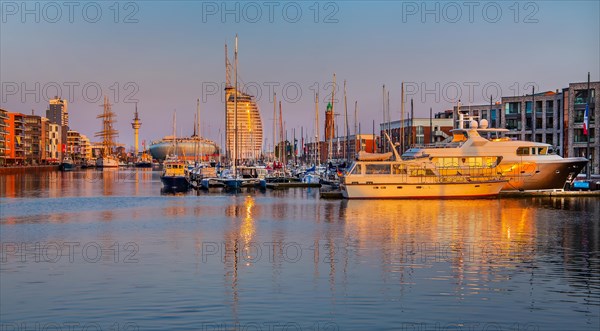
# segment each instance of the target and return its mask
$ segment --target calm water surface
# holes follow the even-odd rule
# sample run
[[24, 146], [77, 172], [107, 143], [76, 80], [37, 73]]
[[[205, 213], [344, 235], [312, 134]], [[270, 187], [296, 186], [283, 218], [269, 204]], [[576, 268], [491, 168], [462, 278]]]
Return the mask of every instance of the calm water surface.
[[69, 173], [49, 173], [30, 175], [5, 175], [0, 178], [0, 239], [2, 244], [0, 288], [0, 330], [421, 330], [597, 330], [600, 326], [600, 198], [537, 198], [519, 199], [360, 201], [320, 200], [315, 189], [224, 194], [219, 192], [162, 195], [158, 172], [129, 170], [109, 171], [86, 170]]

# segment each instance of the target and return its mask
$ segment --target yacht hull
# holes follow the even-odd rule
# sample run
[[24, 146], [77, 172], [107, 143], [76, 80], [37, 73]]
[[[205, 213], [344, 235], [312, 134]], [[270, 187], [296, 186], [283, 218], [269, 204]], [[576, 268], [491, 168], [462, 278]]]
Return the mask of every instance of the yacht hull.
[[463, 198], [486, 197], [492, 197], [497, 196], [505, 184], [506, 180], [500, 180], [496, 181], [476, 181], [460, 183], [377, 183], [360, 183], [341, 184], [342, 194], [346, 199], [400, 199], [423, 198], [435, 199], [446, 198]]
[[[504, 175], [509, 179], [503, 189], [505, 191], [526, 191], [563, 189], [566, 182], [575, 178], [585, 167], [588, 162], [585, 158], [566, 158], [559, 161], [555, 161], [550, 163], [535, 163], [530, 171], [522, 170], [517, 173], [511, 172]], [[513, 165], [500, 163], [499, 168], [511, 167]]]

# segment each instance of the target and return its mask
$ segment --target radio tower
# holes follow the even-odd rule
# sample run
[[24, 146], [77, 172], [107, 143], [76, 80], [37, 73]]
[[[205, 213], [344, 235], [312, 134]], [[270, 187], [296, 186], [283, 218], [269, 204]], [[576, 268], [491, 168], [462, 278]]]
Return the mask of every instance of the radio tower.
[[134, 130], [134, 154], [136, 158], [138, 154], [139, 129], [142, 124], [138, 116], [137, 106], [137, 102], [136, 104], [135, 111], [135, 116], [132, 123], [131, 122], [132, 127]]

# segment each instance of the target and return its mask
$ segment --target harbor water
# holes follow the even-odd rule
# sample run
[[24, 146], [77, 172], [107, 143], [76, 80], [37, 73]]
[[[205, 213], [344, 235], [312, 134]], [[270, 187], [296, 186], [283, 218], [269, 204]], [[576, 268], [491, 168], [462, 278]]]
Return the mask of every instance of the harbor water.
[[169, 194], [162, 191], [158, 172], [150, 170], [89, 170], [0, 175], [0, 240], [2, 245], [0, 271], [0, 330], [452, 330], [598, 330], [600, 326], [600, 200], [596, 197], [537, 197], [466, 200], [322, 200], [315, 188], [268, 191], [252, 190], [232, 194], [218, 191]]

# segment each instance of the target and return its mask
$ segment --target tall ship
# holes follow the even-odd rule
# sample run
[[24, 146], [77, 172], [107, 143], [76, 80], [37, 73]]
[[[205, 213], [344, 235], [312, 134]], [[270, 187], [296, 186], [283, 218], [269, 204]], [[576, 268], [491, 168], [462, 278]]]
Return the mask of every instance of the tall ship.
[[[464, 115], [459, 112], [459, 128], [452, 131], [452, 141], [444, 144], [416, 147], [410, 148], [402, 155], [402, 159], [409, 160], [427, 159], [441, 166], [445, 166], [447, 162], [451, 162], [448, 166], [464, 164], [469, 158], [478, 157], [474, 162], [484, 162], [484, 156], [491, 154], [501, 156], [502, 160], [496, 168], [496, 172], [503, 175], [509, 181], [503, 186], [504, 191], [552, 190], [563, 189], [567, 181], [573, 180], [587, 164], [588, 160], [581, 157], [564, 158], [554, 152], [553, 148], [550, 144], [535, 142], [514, 140], [500, 135], [509, 130], [488, 128], [488, 121], [483, 119], [480, 124], [474, 120], [469, 120], [470, 128], [464, 128]], [[464, 168], [463, 172], [469, 170]]]
[[117, 157], [113, 155], [113, 151], [116, 145], [115, 143], [115, 139], [118, 135], [118, 131], [112, 126], [116, 121], [115, 119], [116, 115], [112, 110], [112, 106], [109, 102], [107, 97], [105, 95], [102, 114], [98, 115], [97, 118], [102, 120], [102, 130], [96, 133], [95, 136], [102, 138], [102, 155], [96, 159], [96, 166], [102, 168], [115, 168], [119, 166], [119, 163]]

